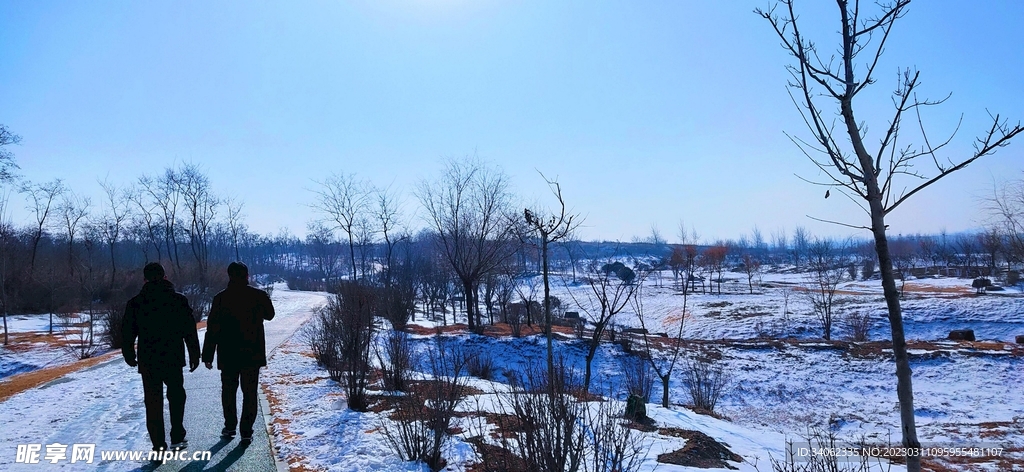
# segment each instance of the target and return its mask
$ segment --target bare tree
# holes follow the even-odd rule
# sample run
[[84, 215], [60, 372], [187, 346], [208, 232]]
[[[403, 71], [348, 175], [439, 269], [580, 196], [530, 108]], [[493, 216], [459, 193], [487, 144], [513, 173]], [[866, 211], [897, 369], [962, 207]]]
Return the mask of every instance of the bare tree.
[[973, 277], [972, 270], [977, 262], [977, 256], [978, 252], [977, 239], [975, 235], [965, 234], [961, 234], [956, 239], [956, 243], [959, 253], [961, 262], [966, 271], [960, 276], [969, 278]]
[[988, 213], [995, 219], [1000, 228], [1000, 233], [1005, 236], [1005, 252], [1010, 260], [1024, 261], [1024, 179], [1002, 183], [994, 187], [992, 195], [985, 200]]
[[70, 275], [74, 275], [75, 270], [74, 251], [75, 236], [77, 235], [89, 211], [91, 204], [91, 200], [86, 197], [80, 197], [70, 190], [64, 194], [58, 207], [58, 211], [68, 246], [68, 270]]
[[244, 215], [242, 211], [245, 203], [235, 198], [229, 198], [224, 201], [227, 209], [227, 222], [236, 261], [241, 261], [241, 257], [239, 251], [239, 236], [246, 231], [246, 227], [244, 223]]
[[632, 302], [634, 311], [641, 326], [643, 336], [645, 357], [662, 383], [662, 404], [663, 408], [669, 408], [669, 384], [674, 371], [680, 358], [682, 343], [682, 336], [686, 318], [688, 295], [687, 291], [683, 291], [683, 302], [676, 322], [673, 316], [666, 317], [664, 323], [669, 326], [662, 326], [668, 330], [667, 334], [674, 333], [673, 337], [664, 339], [659, 349], [651, 338], [647, 313], [644, 306], [643, 285], [639, 284], [637, 289], [633, 295]]
[[512, 207], [512, 195], [505, 175], [498, 170], [487, 167], [477, 159], [467, 159], [459, 161], [452, 160], [447, 162], [443, 173], [436, 182], [421, 182], [418, 196], [427, 212], [430, 224], [437, 233], [436, 243], [440, 253], [444, 256], [462, 285], [465, 296], [469, 329], [476, 329], [480, 321], [479, 307], [475, 295], [483, 277], [496, 269], [514, 254]]
[[392, 268], [395, 245], [409, 238], [408, 232], [401, 230], [402, 213], [401, 202], [390, 188], [376, 189], [375, 194], [376, 207], [374, 212], [378, 224], [379, 232], [384, 240], [385, 250], [384, 279], [385, 285], [390, 285], [392, 281]]
[[330, 285], [335, 278], [338, 265], [338, 261], [340, 257], [339, 250], [334, 240], [333, 231], [321, 221], [312, 221], [307, 224], [306, 246], [310, 253], [314, 267], [324, 279], [324, 283]]
[[96, 223], [109, 249], [111, 266], [110, 287], [114, 286], [116, 279], [116, 244], [121, 238], [124, 227], [130, 215], [130, 208], [129, 192], [105, 180], [99, 183], [106, 196], [104, 212]]
[[144, 176], [139, 179], [139, 185], [149, 202], [148, 207], [158, 209], [163, 233], [162, 237], [165, 247], [167, 256], [173, 261], [176, 272], [182, 269], [178, 247], [178, 215], [181, 202], [180, 181], [179, 173], [171, 168], [167, 168], [162, 175], [156, 177]]
[[157, 251], [155, 260], [160, 261], [162, 257], [162, 246], [158, 233], [160, 229], [157, 220], [157, 206], [151, 199], [147, 197], [147, 193], [142, 184], [130, 187], [128, 191], [128, 198], [134, 209], [131, 213], [133, 217], [132, 226], [141, 245], [147, 262], [149, 261], [149, 249], [151, 245]]
[[27, 183], [22, 186], [21, 192], [26, 194], [29, 200], [27, 209], [31, 212], [35, 220], [32, 235], [32, 246], [30, 262], [30, 268], [34, 272], [39, 243], [45, 231], [49, 218], [60, 195], [67, 190], [60, 178], [48, 182], [36, 184]]
[[822, 337], [830, 341], [834, 317], [833, 307], [838, 286], [843, 280], [846, 272], [846, 263], [842, 249], [829, 239], [816, 239], [809, 247], [807, 258], [810, 271], [808, 277], [808, 283], [811, 288], [806, 292], [812, 304], [815, 314], [818, 319], [823, 331]]
[[589, 393], [592, 377], [592, 362], [604, 336], [605, 331], [616, 315], [628, 306], [634, 294], [643, 283], [647, 273], [643, 271], [636, 281], [627, 281], [620, 278], [615, 272], [601, 270], [597, 262], [592, 261], [588, 268], [585, 282], [589, 288], [579, 296], [572, 290], [567, 290], [574, 302], [586, 316], [593, 326], [590, 337], [586, 339], [586, 348], [584, 382], [584, 391]]
[[1003, 250], [1003, 236], [997, 228], [989, 228], [977, 235], [979, 246], [987, 259], [989, 272], [989, 275], [993, 277], [997, 275], [997, 263], [999, 255]]
[[322, 181], [318, 181], [319, 188], [313, 191], [317, 197], [312, 207], [320, 212], [339, 229], [345, 233], [348, 239], [352, 279], [356, 281], [357, 275], [356, 271], [355, 240], [357, 236], [357, 225], [365, 212], [368, 200], [368, 187], [366, 183], [356, 179], [354, 174], [333, 174]]
[[[549, 215], [539, 214], [536, 210], [524, 209], [525, 223], [539, 236], [540, 241], [542, 264], [542, 276], [544, 289], [543, 309], [544, 307], [548, 371], [553, 373], [554, 365], [552, 338], [552, 326], [551, 305], [549, 281], [549, 266], [548, 249], [550, 243], [568, 239], [580, 223], [578, 215], [567, 213], [564, 199], [561, 192], [560, 184], [555, 180], [544, 179], [558, 202], [559, 210]], [[588, 364], [588, 380], [589, 378], [589, 362]]]
[[[873, 75], [895, 22], [906, 14], [909, 0], [879, 1], [876, 15], [861, 10], [859, 1], [837, 0], [841, 32], [841, 43], [837, 54], [819, 55], [816, 43], [804, 37], [798, 26], [793, 0], [782, 0], [768, 10], [756, 9], [757, 13], [769, 22], [796, 63], [789, 65], [791, 94], [813, 138], [810, 142], [794, 137], [793, 141], [830, 180], [821, 183], [840, 190], [870, 216], [870, 226], [850, 225], [872, 231], [874, 238], [891, 328], [897, 375], [897, 388], [902, 426], [902, 445], [909, 448], [919, 447], [914, 416], [912, 380], [903, 327], [899, 293], [896, 288], [887, 242], [885, 217], [909, 198], [946, 176], [1005, 145], [1024, 129], [1019, 124], [1011, 126], [998, 115], [992, 116], [991, 123], [976, 141], [973, 154], [959, 160], [941, 159], [938, 154], [952, 139], [933, 145], [921, 120], [920, 109], [943, 102], [918, 98], [919, 72], [908, 68], [901, 73], [892, 100], [894, 112], [879, 137], [877, 152], [873, 155], [866, 146], [866, 124], [855, 117], [853, 99], [876, 80]], [[900, 140], [912, 135], [914, 126], [903, 127], [903, 118], [915, 114], [923, 146], [909, 145]], [[908, 471], [920, 471], [920, 457], [908, 457]], [[922, 166], [913, 165], [921, 159], [934, 165], [932, 173], [926, 174]], [[834, 112], [825, 112], [824, 105], [838, 110], [840, 119], [837, 124]], [[910, 178], [910, 185], [901, 181]]]
[[743, 268], [748, 280], [748, 287], [750, 294], [754, 294], [753, 287], [753, 283], [756, 279], [760, 287], [762, 264], [760, 259], [756, 256], [748, 252], [748, 253], [743, 254]]
[[11, 133], [6, 125], [0, 124], [0, 183], [7, 183], [13, 181], [15, 178], [13, 171], [19, 168], [14, 161], [14, 154], [9, 150], [4, 148], [9, 145], [21, 143], [21, 136]]
[[191, 251], [198, 265], [199, 279], [203, 289], [206, 289], [206, 278], [209, 266], [209, 244], [210, 232], [220, 206], [222, 202], [212, 191], [208, 177], [195, 164], [186, 164], [178, 171], [180, 190], [188, 221], [186, 231], [188, 235]]
[[[8, 258], [10, 254], [12, 240], [15, 238], [13, 226], [10, 221], [8, 212], [9, 194], [6, 189], [0, 188], [0, 303], [2, 307], [4, 330], [4, 345], [8, 345], [9, 341], [9, 337], [7, 319], [7, 315], [10, 309], [7, 287], [8, 277]], [[0, 126], [0, 132], [7, 131]]]

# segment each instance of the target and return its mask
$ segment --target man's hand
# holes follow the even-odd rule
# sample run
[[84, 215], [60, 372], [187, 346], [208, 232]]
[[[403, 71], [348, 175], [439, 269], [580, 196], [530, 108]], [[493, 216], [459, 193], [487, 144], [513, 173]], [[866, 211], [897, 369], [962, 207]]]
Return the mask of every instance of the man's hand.
[[197, 359], [190, 359], [190, 372], [194, 372], [199, 366], [201, 362]]
[[213, 367], [213, 366], [212, 362], [206, 362], [205, 365], [207, 369], [212, 369]]
[[136, 360], [135, 359], [131, 359], [125, 358], [125, 362], [131, 367], [137, 367], [138, 364]]

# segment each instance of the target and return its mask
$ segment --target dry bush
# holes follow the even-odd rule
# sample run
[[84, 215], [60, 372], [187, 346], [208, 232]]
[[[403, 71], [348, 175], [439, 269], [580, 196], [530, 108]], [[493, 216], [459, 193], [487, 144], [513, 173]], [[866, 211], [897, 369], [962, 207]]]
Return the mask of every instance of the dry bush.
[[344, 283], [339, 286], [337, 294], [329, 298], [327, 305], [319, 310], [310, 328], [305, 332], [312, 352], [319, 363], [325, 367], [331, 379], [341, 382], [346, 393], [349, 408], [355, 411], [366, 411], [368, 405], [366, 390], [372, 368], [370, 361], [371, 345], [374, 335], [375, 294], [371, 288], [357, 283]]
[[407, 391], [413, 367], [415, 365], [414, 352], [411, 341], [406, 333], [396, 330], [390, 330], [375, 347], [377, 357], [380, 363], [385, 390]]
[[626, 392], [627, 396], [636, 396], [642, 399], [645, 403], [649, 402], [655, 379], [655, 375], [649, 361], [633, 355], [625, 355], [618, 358], [623, 376], [623, 386]]
[[810, 428], [802, 443], [797, 443], [791, 440], [786, 440], [786, 451], [783, 459], [769, 458], [774, 472], [853, 472], [888, 471], [892, 467], [882, 459], [876, 459], [873, 467], [872, 458], [863, 454], [850, 459], [824, 454], [815, 455], [806, 453], [815, 450], [836, 450], [847, 445], [840, 444], [836, 432], [814, 428]]
[[647, 457], [649, 445], [645, 443], [643, 433], [624, 425], [629, 422], [621, 418], [613, 410], [615, 403], [606, 401], [584, 402], [580, 397], [583, 393], [580, 375], [562, 359], [557, 358], [553, 372], [549, 373], [530, 363], [519, 376], [513, 378], [511, 391], [498, 393], [500, 412], [492, 417], [500, 433], [494, 436], [498, 445], [485, 444], [480, 440], [477, 446], [488, 451], [484, 471], [501, 472], [631, 472], [637, 470]]
[[91, 358], [99, 352], [99, 346], [94, 342], [93, 319], [90, 315], [76, 312], [66, 312], [58, 314], [59, 322], [59, 329], [65, 341], [62, 347], [72, 355], [79, 359], [84, 359]]
[[416, 388], [412, 388], [398, 404], [390, 420], [383, 422], [380, 428], [388, 444], [404, 461], [422, 461], [433, 471], [441, 470], [445, 464], [440, 452], [450, 439], [449, 430], [456, 408], [466, 395], [466, 370], [468, 357], [461, 348], [444, 341], [439, 336], [435, 345], [427, 355], [429, 359], [428, 366], [433, 379], [422, 383]]
[[857, 342], [862, 342], [867, 341], [872, 322], [871, 317], [867, 314], [856, 313], [854, 312], [846, 315], [843, 319], [844, 323], [850, 331], [849, 340]]
[[490, 353], [481, 349], [480, 351], [468, 357], [467, 362], [467, 369], [470, 376], [476, 377], [485, 380], [492, 380], [495, 370], [494, 360]]
[[728, 383], [728, 377], [723, 366], [719, 362], [713, 353], [698, 353], [684, 361], [682, 367], [683, 381], [687, 388], [694, 408], [708, 412], [713, 412], [716, 404]]
[[637, 471], [648, 455], [649, 447], [645, 443], [643, 434], [639, 431], [623, 424], [624, 420], [615, 416], [611, 410], [610, 402], [597, 402], [596, 406], [587, 410], [585, 427], [588, 438], [583, 468], [588, 472], [628, 472]]
[[[525, 472], [563, 471], [568, 472], [579, 471], [583, 463], [586, 433], [583, 423], [586, 413], [586, 405], [572, 394], [580, 392], [581, 384], [578, 374], [560, 357], [556, 361], [554, 372], [543, 372], [529, 363], [522, 374], [512, 379], [512, 390], [499, 395], [499, 403], [503, 413], [497, 417], [500, 429], [506, 433], [501, 438], [502, 446], [525, 465]], [[506, 464], [501, 470], [510, 470], [520, 464]]]
[[103, 334], [104, 341], [113, 349], [121, 349], [123, 333], [123, 318], [124, 314], [123, 309], [111, 308], [107, 308], [97, 314], [104, 329]]

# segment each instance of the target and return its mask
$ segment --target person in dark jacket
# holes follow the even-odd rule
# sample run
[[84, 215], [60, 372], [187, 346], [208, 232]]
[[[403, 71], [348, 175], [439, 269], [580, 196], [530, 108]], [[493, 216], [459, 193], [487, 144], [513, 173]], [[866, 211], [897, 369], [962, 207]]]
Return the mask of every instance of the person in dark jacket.
[[[187, 446], [186, 433], [183, 423], [186, 394], [184, 389], [182, 369], [185, 365], [185, 347], [188, 348], [190, 372], [199, 367], [200, 351], [196, 325], [188, 300], [174, 290], [173, 284], [166, 279], [163, 267], [155, 262], [146, 265], [142, 271], [146, 281], [138, 295], [129, 300], [126, 306], [123, 319], [122, 355], [128, 366], [137, 367], [142, 377], [147, 428], [155, 451], [168, 448], [164, 434], [163, 403], [163, 387], [166, 383], [171, 423], [170, 436], [173, 450]], [[138, 337], [138, 353], [134, 346]]]
[[[253, 427], [257, 414], [257, 389], [259, 368], [267, 365], [263, 322], [274, 318], [275, 314], [273, 305], [267, 293], [248, 285], [248, 268], [241, 262], [232, 262], [227, 269], [229, 280], [228, 287], [214, 297], [207, 323], [207, 330], [203, 344], [202, 359], [208, 369], [212, 369], [213, 357], [217, 353], [217, 368], [221, 370], [222, 388], [222, 403], [224, 418], [223, 438], [232, 438], [238, 425], [241, 435], [241, 441], [247, 443], [252, 441]], [[236, 395], [240, 384], [242, 392], [242, 409], [240, 426], [236, 406]]]

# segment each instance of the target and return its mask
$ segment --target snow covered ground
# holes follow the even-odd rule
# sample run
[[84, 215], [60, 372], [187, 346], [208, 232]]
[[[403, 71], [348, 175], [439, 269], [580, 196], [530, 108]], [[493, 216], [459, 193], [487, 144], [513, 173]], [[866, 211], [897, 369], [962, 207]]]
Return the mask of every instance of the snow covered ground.
[[[745, 459], [730, 464], [744, 471], [771, 470], [769, 456], [780, 458], [788, 440], [800, 441], [810, 427], [832, 428], [842, 440], [866, 439], [875, 445], [900, 441], [893, 363], [882, 342], [889, 333], [877, 281], [841, 284], [836, 318], [857, 312], [872, 316], [871, 343], [819, 342], [821, 332], [803, 287], [807, 280], [803, 274], [764, 274], [762, 287], [749, 295], [744, 274], [728, 273], [723, 295], [692, 294], [686, 298], [684, 337], [718, 353], [731, 381], [716, 409], [725, 419], [696, 414], [681, 405], [690, 401], [677, 373], [670, 384], [671, 410], [650, 403], [647, 409], [659, 426], [702, 431]], [[903, 306], [908, 338], [912, 340], [911, 349], [919, 436], [924, 443], [945, 448], [980, 444], [1003, 446], [1016, 462], [947, 463], [948, 470], [1012, 470], [1024, 461], [1024, 358], [1024, 347], [1011, 344], [1015, 335], [1024, 334], [1024, 298], [1016, 289], [975, 297], [969, 280], [945, 278], [909, 281]], [[280, 456], [295, 470], [368, 471], [422, 471], [426, 466], [401, 461], [379, 432], [387, 413], [358, 413], [348, 410], [342, 388], [317, 366], [298, 327], [326, 296], [277, 289], [274, 298], [278, 310], [307, 314], [282, 320], [274, 337], [270, 364], [260, 381], [273, 409], [272, 433]], [[70, 441], [88, 436], [110, 449], [146, 449], [148, 442], [141, 417], [124, 417], [127, 410], [141, 416], [138, 375], [117, 361], [70, 375], [46, 387], [25, 392], [0, 403], [5, 411], [28, 412], [13, 428], [0, 428], [0, 467], [10, 471], [11, 445], [27, 442]], [[444, 336], [471, 351], [490, 354], [496, 364], [495, 382], [473, 379], [470, 385], [481, 392], [468, 396], [460, 408], [494, 410], [493, 392], [502, 390], [506, 372], [520, 371], [529, 363], [542, 363], [545, 348], [542, 337], [498, 338], [457, 333]], [[650, 279], [644, 289], [644, 308], [651, 332], [668, 331], [683, 318], [682, 299], [668, 274], [657, 287]], [[595, 390], [607, 394], [621, 408], [621, 346], [606, 344], [599, 349], [595, 362]], [[466, 470], [481, 459], [468, 440], [481, 433], [481, 421], [472, 415], [455, 420], [460, 431], [445, 450], [449, 470]], [[650, 433], [645, 439], [649, 452], [641, 470], [678, 471], [698, 469], [656, 463], [657, 455], [683, 447], [685, 439]], [[583, 370], [584, 345], [568, 337], [556, 345], [559, 353], [577, 369]], [[973, 328], [979, 339], [1000, 342], [965, 344], [943, 341], [950, 329]], [[634, 312], [628, 308], [615, 319], [619, 326], [640, 326]], [[555, 283], [552, 292], [567, 304], [571, 299], [565, 291], [584, 288]], [[417, 350], [424, 353], [433, 343], [432, 336], [414, 336]], [[843, 339], [849, 334], [845, 325], [837, 321], [833, 339]], [[652, 397], [661, 398], [658, 385]]]
[[[47, 314], [33, 314], [31, 315], [8, 315], [7, 322], [9, 341], [8, 346], [0, 346], [0, 379], [20, 373], [71, 363], [79, 359], [75, 353], [58, 347], [70, 341], [80, 341], [86, 339], [81, 337], [81, 327], [69, 327], [70, 331], [65, 330], [61, 318], [53, 315], [53, 336], [49, 335], [51, 317]], [[96, 356], [109, 350], [104, 347], [102, 325], [97, 319], [94, 328], [93, 337], [96, 347]]]

